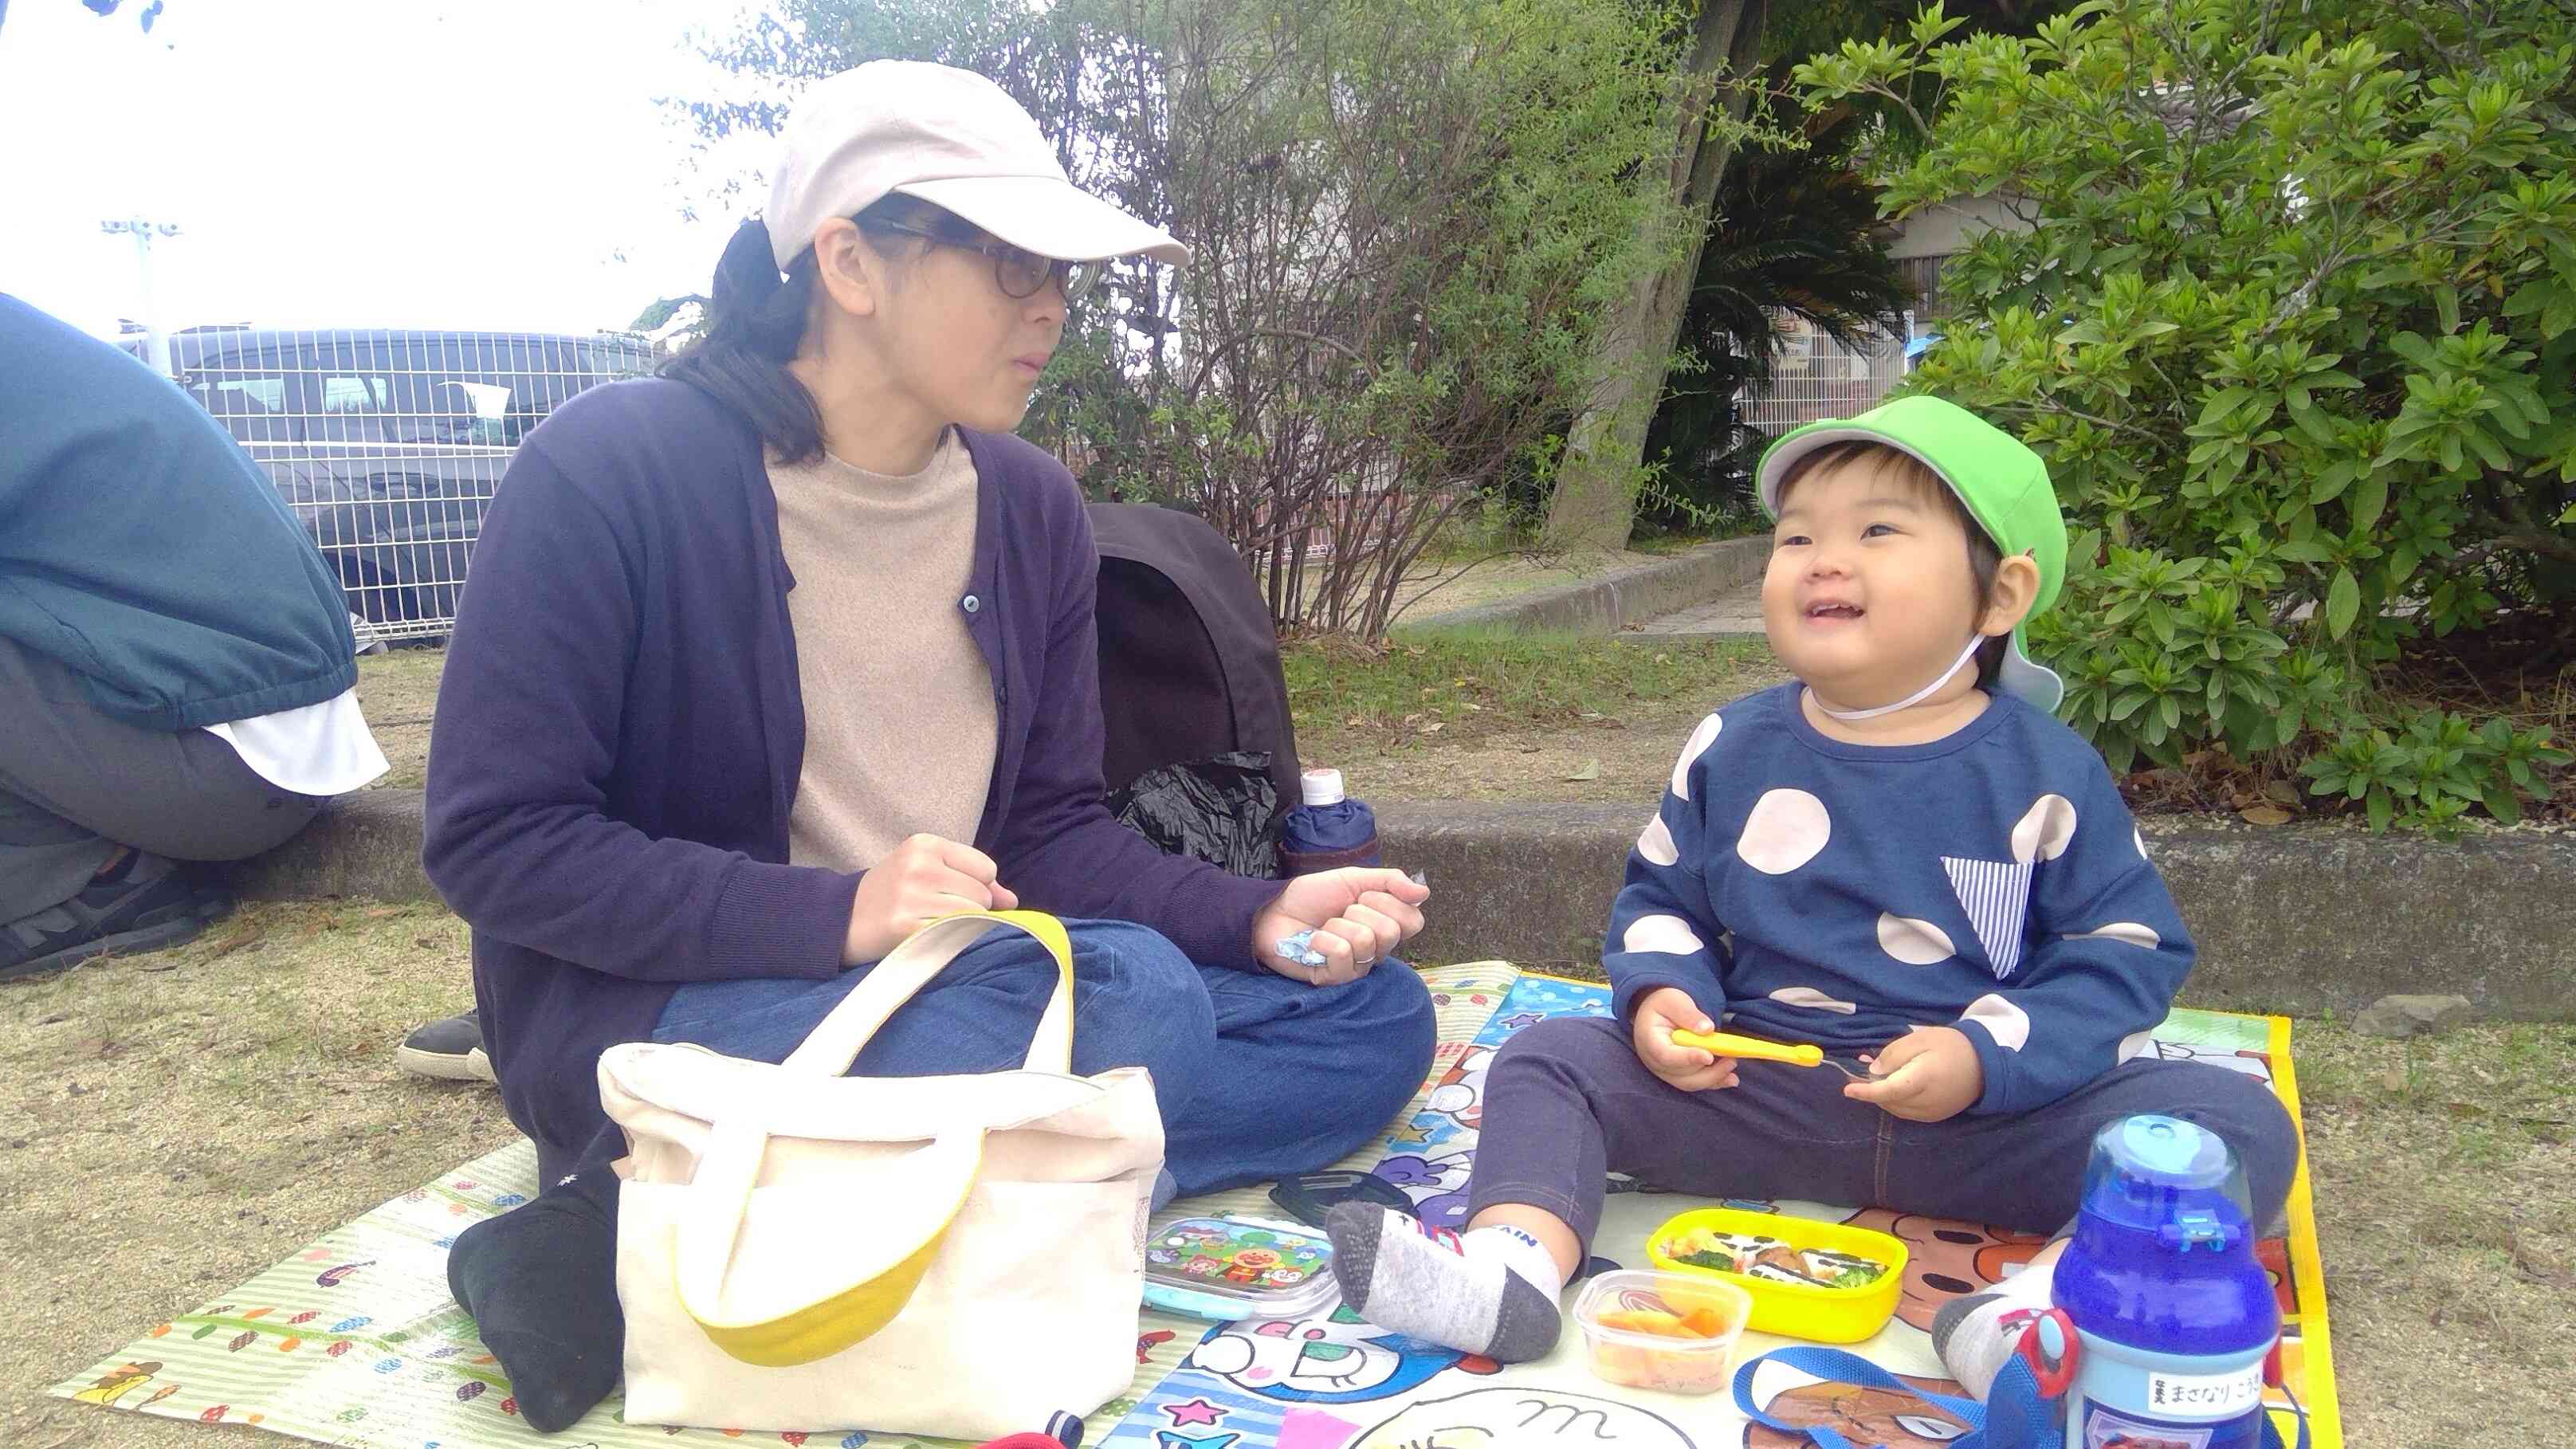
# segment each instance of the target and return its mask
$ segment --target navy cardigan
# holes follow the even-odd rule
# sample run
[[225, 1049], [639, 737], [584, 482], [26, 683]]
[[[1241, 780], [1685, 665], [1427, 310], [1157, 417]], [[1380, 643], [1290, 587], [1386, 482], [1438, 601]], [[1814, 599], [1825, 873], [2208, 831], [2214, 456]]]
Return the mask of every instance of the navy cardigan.
[[[787, 864], [789, 812], [801, 771], [805, 716], [775, 507], [757, 435], [709, 397], [678, 381], [644, 380], [597, 387], [563, 406], [521, 446], [485, 522], [447, 656], [429, 762], [424, 866], [449, 903], [470, 925], [481, 1022], [511, 1117], [537, 1141], [547, 1182], [602, 1129], [595, 1060], [605, 1046], [646, 1037], [678, 984], [741, 977], [829, 977], [838, 972], [858, 875]], [[975, 840], [1026, 906], [1068, 916], [1124, 919], [1157, 929], [1199, 962], [1253, 969], [1251, 922], [1282, 888], [1159, 852], [1105, 810], [1095, 616], [1097, 557], [1077, 486], [1057, 460], [1016, 437], [963, 432], [979, 478], [975, 555], [961, 610], [990, 667], [999, 723], [994, 773]]]

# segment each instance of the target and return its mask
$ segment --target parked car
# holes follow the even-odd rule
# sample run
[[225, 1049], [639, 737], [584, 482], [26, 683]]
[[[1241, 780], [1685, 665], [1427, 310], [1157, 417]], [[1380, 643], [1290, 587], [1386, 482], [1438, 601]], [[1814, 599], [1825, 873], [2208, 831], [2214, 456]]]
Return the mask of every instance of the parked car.
[[[630, 336], [341, 329], [305, 331], [232, 328], [191, 330], [168, 338], [175, 380], [263, 464], [342, 579], [354, 613], [369, 621], [378, 638], [430, 639], [446, 633], [480, 524], [520, 437], [562, 402], [599, 382], [648, 373], [655, 362], [649, 342]], [[142, 354], [141, 339], [127, 339], [127, 349]]]

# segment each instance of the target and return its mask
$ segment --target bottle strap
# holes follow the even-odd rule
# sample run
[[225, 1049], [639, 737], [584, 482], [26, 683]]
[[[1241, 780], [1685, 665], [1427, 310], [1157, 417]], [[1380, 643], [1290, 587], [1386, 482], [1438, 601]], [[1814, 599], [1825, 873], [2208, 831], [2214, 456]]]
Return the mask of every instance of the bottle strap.
[[[1864, 1449], [1830, 1426], [1789, 1424], [1760, 1411], [1751, 1396], [1754, 1376], [1762, 1364], [1775, 1363], [1816, 1378], [1908, 1394], [1936, 1408], [1971, 1430], [1949, 1449], [2052, 1449], [2063, 1442], [2055, 1400], [2043, 1396], [2031, 1367], [2019, 1354], [2007, 1361], [1990, 1390], [1988, 1402], [1918, 1390], [1874, 1362], [1844, 1350], [1816, 1347], [1791, 1347], [1761, 1355], [1741, 1365], [1732, 1385], [1737, 1409], [1750, 1421], [1813, 1443], [1820, 1449]], [[2290, 1401], [2297, 1425], [2296, 1449], [2309, 1449], [2308, 1416], [2293, 1394]], [[2263, 1449], [2286, 1449], [2272, 1413], [2262, 1414]]]

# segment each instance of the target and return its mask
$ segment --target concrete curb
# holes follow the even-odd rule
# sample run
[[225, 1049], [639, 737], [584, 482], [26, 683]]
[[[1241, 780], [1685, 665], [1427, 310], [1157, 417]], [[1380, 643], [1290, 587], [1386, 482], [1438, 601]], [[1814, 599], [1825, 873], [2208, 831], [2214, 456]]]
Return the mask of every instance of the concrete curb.
[[[2530, 832], [2493, 833], [2450, 845], [2329, 827], [2257, 831], [2212, 825], [2177, 826], [2147, 833], [2148, 845], [2201, 949], [2187, 997], [2196, 1006], [2306, 1014], [2355, 1012], [2384, 993], [2438, 991], [2467, 996], [2482, 1016], [2540, 1020], [2576, 1019], [2576, 892], [2576, 836]], [[1602, 926], [1648, 806], [1408, 804], [1377, 811], [1388, 860], [1430, 873], [1436, 906], [1415, 952], [1428, 961], [1493, 955], [1595, 976]]]
[[332, 799], [305, 830], [272, 852], [217, 868], [237, 895], [253, 899], [294, 900], [363, 897], [393, 902], [444, 902], [425, 875], [420, 860], [424, 832], [422, 791], [382, 789], [357, 792]]
[[[2355, 1012], [2385, 993], [2440, 992], [2467, 996], [2482, 1017], [2576, 1020], [2576, 836], [2536, 832], [2495, 832], [2448, 845], [2327, 827], [2259, 831], [2209, 824], [2150, 829], [2146, 839], [2202, 949], [2187, 996], [2194, 1005], [2307, 1015]], [[1498, 957], [1571, 974], [1598, 976], [1599, 936], [1646, 806], [1407, 804], [1379, 808], [1380, 832], [1389, 862], [1428, 872], [1436, 894], [1429, 928], [1408, 954], [1429, 961]], [[248, 898], [295, 899], [355, 896], [401, 901], [439, 899], [419, 867], [422, 798], [417, 791], [376, 790], [341, 799], [280, 851], [228, 868], [235, 888]]]
[[1717, 597], [1760, 576], [1771, 552], [1768, 538], [1743, 538], [1702, 545], [1675, 557], [1583, 581], [1533, 591], [1490, 604], [1399, 620], [1401, 631], [1465, 629], [1521, 633], [1608, 635]]

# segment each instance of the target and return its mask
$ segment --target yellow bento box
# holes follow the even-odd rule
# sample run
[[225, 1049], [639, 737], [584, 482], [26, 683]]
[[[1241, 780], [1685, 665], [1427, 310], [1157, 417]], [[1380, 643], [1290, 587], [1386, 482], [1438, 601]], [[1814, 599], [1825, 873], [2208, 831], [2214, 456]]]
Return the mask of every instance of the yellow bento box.
[[[1878, 1333], [1896, 1310], [1908, 1261], [1906, 1244], [1890, 1235], [1847, 1225], [1738, 1209], [1710, 1208], [1685, 1212], [1661, 1224], [1647, 1240], [1648, 1258], [1659, 1271], [1715, 1277], [1743, 1288], [1752, 1298], [1749, 1330], [1827, 1343], [1854, 1343]], [[1695, 1231], [1755, 1235], [1778, 1239], [1793, 1249], [1834, 1251], [1884, 1264], [1886, 1271], [1867, 1284], [1846, 1288], [1786, 1282], [1678, 1261], [1666, 1251], [1668, 1243]]]

